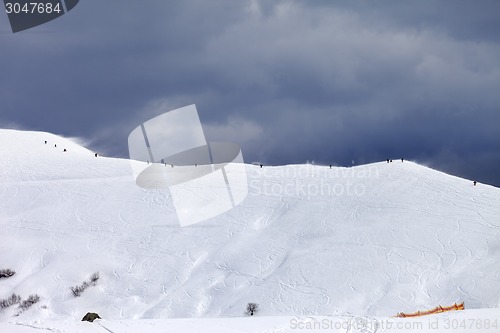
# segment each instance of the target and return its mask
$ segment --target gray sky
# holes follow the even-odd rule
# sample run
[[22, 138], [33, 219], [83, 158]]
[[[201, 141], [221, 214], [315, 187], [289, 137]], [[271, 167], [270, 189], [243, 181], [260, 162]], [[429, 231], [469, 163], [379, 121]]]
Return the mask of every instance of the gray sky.
[[0, 126], [48, 131], [63, 135], [84, 137], [92, 148], [110, 156], [127, 156], [127, 136], [142, 122], [169, 110], [196, 103], [208, 140], [236, 141], [241, 145], [246, 162], [260, 161], [266, 164], [302, 163], [309, 161], [326, 164], [351, 165], [404, 157], [459, 176], [500, 186], [500, 1], [470, 0], [361, 1], [299, 0], [292, 1], [178, 0], [82, 0], [71, 12], [49, 23], [12, 35], [6, 13], [0, 13]]

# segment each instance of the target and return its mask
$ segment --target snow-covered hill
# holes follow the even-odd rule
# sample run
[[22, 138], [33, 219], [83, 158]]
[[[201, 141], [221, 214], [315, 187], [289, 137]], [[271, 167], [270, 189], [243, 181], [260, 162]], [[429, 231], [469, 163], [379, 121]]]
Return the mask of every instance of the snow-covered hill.
[[[128, 160], [99, 157], [72, 141], [48, 133], [0, 130], [0, 268], [16, 270], [14, 277], [0, 279], [0, 300], [14, 293], [24, 298], [37, 293], [41, 300], [25, 312], [14, 306], [0, 310], [0, 321], [79, 320], [90, 310], [109, 320], [190, 317], [240, 317], [249, 301], [260, 304], [259, 316], [330, 315], [390, 316], [402, 311], [411, 312], [464, 301], [466, 308], [500, 308], [500, 189], [445, 174], [408, 161], [383, 162], [349, 168], [307, 165], [295, 165], [274, 167], [246, 165], [250, 194], [240, 206], [220, 216], [189, 227], [180, 228], [168, 191], [146, 190], [136, 187]], [[79, 297], [73, 297], [70, 288], [88, 280], [94, 272], [99, 272], [99, 280]]]

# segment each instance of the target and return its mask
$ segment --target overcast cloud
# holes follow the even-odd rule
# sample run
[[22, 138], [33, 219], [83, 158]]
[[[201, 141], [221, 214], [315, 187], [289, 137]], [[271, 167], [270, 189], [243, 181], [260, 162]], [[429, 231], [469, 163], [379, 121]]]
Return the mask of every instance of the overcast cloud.
[[0, 127], [20, 127], [85, 138], [94, 149], [109, 155], [127, 157], [127, 135], [140, 123], [169, 110], [196, 103], [208, 140], [237, 141], [242, 147], [246, 162], [260, 161], [266, 164], [302, 163], [309, 161], [326, 164], [351, 165], [404, 157], [456, 175], [500, 186], [500, 1], [320, 1], [246, 1], [242, 0], [180, 1], [82, 0], [71, 12], [54, 21], [28, 31], [12, 34], [5, 13], [0, 13]]

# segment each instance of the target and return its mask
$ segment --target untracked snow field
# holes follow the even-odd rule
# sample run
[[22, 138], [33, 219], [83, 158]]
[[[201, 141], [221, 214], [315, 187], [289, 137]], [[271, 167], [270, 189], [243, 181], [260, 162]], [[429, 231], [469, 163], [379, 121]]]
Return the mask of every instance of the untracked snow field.
[[[263, 166], [246, 165], [249, 196], [236, 208], [216, 217], [188, 227], [180, 228], [169, 190], [146, 190], [136, 187], [129, 160], [100, 157], [71, 140], [48, 133], [0, 130], [0, 269], [13, 269], [17, 274], [0, 280], [0, 301], [15, 293], [25, 299], [30, 295], [39, 294], [40, 301], [24, 311], [15, 305], [0, 310], [0, 332], [41, 332], [36, 327], [56, 332], [284, 332], [300, 329], [291, 327], [291, 319], [319, 321], [328, 318], [340, 321], [346, 318], [388, 318], [400, 312], [412, 312], [465, 301], [465, 309], [483, 309], [431, 316], [427, 318], [497, 318], [500, 332], [500, 188], [452, 176], [409, 161], [382, 162], [348, 168], [313, 165]], [[73, 296], [70, 287], [80, 285], [97, 271], [100, 276], [95, 286], [91, 285], [78, 297]], [[255, 318], [242, 318], [248, 301], [260, 304]], [[104, 319], [94, 323], [77, 323], [88, 312], [97, 312]]]

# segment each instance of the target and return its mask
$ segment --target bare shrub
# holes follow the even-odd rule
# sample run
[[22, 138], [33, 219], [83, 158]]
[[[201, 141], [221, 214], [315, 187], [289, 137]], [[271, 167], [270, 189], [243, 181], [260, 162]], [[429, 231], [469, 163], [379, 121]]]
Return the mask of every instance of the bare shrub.
[[74, 286], [70, 287], [71, 290], [74, 297], [79, 297], [84, 290], [85, 290], [85, 286], [83, 285], [79, 285], [81, 286]]
[[99, 280], [100, 276], [99, 277], [99, 272], [97, 272], [93, 274], [92, 275], [90, 279], [90, 281], [94, 287], [96, 285], [98, 280]]
[[40, 298], [37, 294], [33, 295], [29, 295], [28, 299], [22, 301], [19, 306], [22, 310], [25, 310], [29, 308], [34, 304], [38, 302], [39, 302]]
[[13, 305], [17, 304], [21, 301], [21, 297], [18, 295], [14, 293], [11, 296], [6, 299], [0, 300], [0, 308], [7, 308]]
[[16, 272], [10, 269], [1, 269], [0, 272], [0, 278], [7, 278], [13, 276]]
[[92, 274], [89, 281], [85, 281], [80, 285], [70, 287], [70, 289], [74, 297], [79, 297], [88, 287], [97, 285], [96, 284], [99, 279], [99, 272], [95, 272], [97, 273]]
[[248, 303], [247, 306], [245, 313], [247, 315], [253, 316], [255, 312], [257, 312], [259, 307], [257, 303]]

